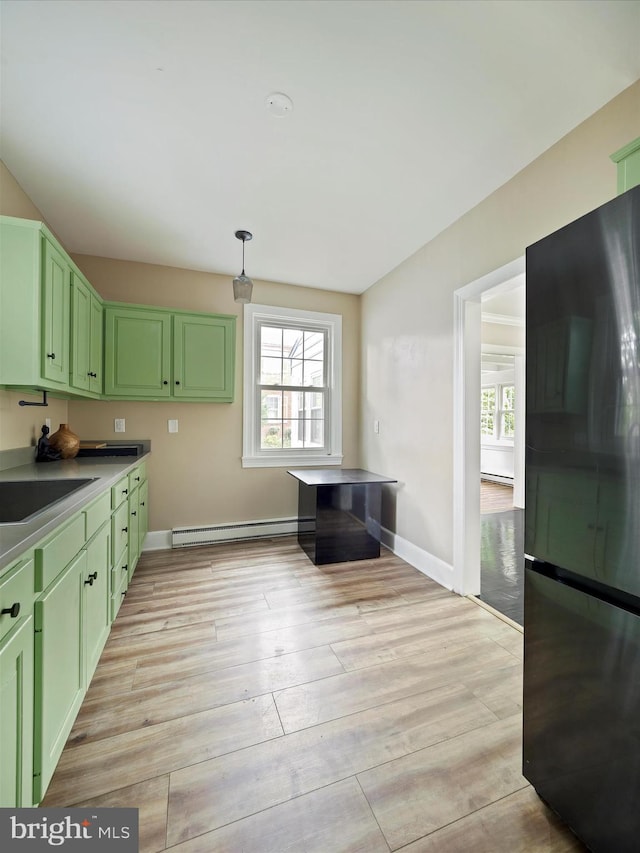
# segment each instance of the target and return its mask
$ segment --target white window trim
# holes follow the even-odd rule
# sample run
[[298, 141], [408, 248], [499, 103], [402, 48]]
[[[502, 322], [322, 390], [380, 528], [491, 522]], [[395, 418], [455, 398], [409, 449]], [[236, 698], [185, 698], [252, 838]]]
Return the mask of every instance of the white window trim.
[[[243, 446], [242, 467], [288, 467], [341, 465], [343, 459], [342, 446], [342, 321], [341, 315], [253, 304], [244, 305]], [[330, 392], [330, 403], [328, 425], [329, 452], [319, 453], [294, 448], [283, 450], [261, 450], [259, 446], [259, 433], [256, 412], [256, 388], [258, 364], [258, 325], [265, 322], [277, 325], [282, 322], [305, 322], [324, 327], [328, 332], [329, 346], [327, 370], [327, 381]]]

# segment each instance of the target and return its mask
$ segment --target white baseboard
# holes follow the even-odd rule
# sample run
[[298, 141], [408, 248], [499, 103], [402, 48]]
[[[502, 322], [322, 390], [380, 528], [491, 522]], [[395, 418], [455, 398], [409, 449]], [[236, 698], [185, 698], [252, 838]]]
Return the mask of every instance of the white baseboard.
[[381, 542], [395, 554], [409, 564], [447, 589], [453, 590], [454, 586], [453, 579], [453, 566], [445, 562], [400, 536], [383, 527], [381, 527]]
[[149, 531], [146, 535], [143, 543], [142, 550], [143, 551], [167, 550], [171, 548], [171, 530], [160, 530], [158, 531]]

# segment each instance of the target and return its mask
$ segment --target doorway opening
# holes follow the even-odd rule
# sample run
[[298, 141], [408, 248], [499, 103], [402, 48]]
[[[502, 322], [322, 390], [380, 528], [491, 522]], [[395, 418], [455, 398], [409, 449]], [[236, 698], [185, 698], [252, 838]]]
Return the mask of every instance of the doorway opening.
[[[524, 503], [524, 310], [520, 318], [520, 341], [505, 329], [516, 320], [505, 320], [505, 309], [495, 310], [500, 301], [504, 305], [510, 300], [519, 299], [515, 294], [519, 289], [522, 297], [524, 285], [524, 256], [456, 291], [454, 295], [454, 338], [455, 342], [454, 379], [454, 589], [462, 595], [482, 596], [481, 571], [483, 536], [480, 507], [481, 499], [482, 438], [481, 433], [482, 387], [482, 356], [490, 353], [496, 363], [499, 357], [510, 355], [513, 360], [513, 375], [516, 392], [513, 398], [513, 418], [516, 428], [512, 440], [513, 476], [509, 477], [500, 469], [489, 479], [512, 483], [514, 511], [519, 510], [522, 519]], [[506, 542], [512, 556], [519, 545], [516, 540], [516, 530], [512, 529], [493, 536], [485, 536], [485, 544], [498, 550]], [[483, 340], [490, 325], [505, 327], [502, 332], [493, 328], [492, 340]], [[495, 421], [494, 450], [500, 450], [500, 434]], [[494, 418], [502, 417], [505, 407], [495, 406]], [[493, 468], [499, 454], [494, 452]]]

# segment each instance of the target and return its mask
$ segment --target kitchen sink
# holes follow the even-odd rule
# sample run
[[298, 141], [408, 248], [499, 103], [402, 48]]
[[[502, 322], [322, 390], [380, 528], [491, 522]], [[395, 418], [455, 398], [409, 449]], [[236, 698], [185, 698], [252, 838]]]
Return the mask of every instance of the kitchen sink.
[[17, 523], [23, 523], [29, 521], [39, 513], [78, 490], [95, 481], [96, 478], [83, 479], [0, 481], [0, 524]]

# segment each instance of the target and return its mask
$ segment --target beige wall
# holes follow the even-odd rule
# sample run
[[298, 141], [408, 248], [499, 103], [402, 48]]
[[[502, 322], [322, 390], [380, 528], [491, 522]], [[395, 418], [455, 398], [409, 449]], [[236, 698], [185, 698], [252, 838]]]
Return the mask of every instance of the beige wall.
[[[102, 296], [111, 300], [237, 315], [236, 376], [235, 402], [231, 404], [69, 401], [69, 423], [81, 437], [151, 439], [152, 455], [150, 462], [150, 529], [163, 531], [172, 527], [288, 517], [297, 515], [297, 485], [284, 468], [243, 469], [241, 465], [242, 444], [243, 308], [232, 300], [231, 277], [138, 263], [77, 255], [73, 258]], [[359, 346], [359, 297], [256, 280], [252, 301], [262, 304], [294, 307], [343, 315], [343, 447], [346, 466], [358, 464]], [[114, 417], [126, 419], [126, 432], [124, 436], [113, 431]], [[179, 433], [168, 434], [167, 419], [179, 420]]]
[[[636, 83], [548, 150], [543, 155], [367, 291], [362, 298], [362, 460], [364, 467], [399, 479], [394, 513], [384, 520], [396, 533], [427, 553], [451, 565], [453, 557], [453, 291], [523, 255], [526, 246], [612, 198], [616, 192], [616, 170], [608, 156], [640, 134], [640, 82]], [[373, 420], [380, 420], [380, 433], [374, 435]]]
[[[41, 427], [48, 417], [51, 421], [51, 432], [55, 431], [61, 423], [67, 421], [68, 413], [67, 402], [49, 397], [49, 407], [19, 407], [19, 400], [35, 402], [41, 400], [41, 396], [28, 395], [22, 392], [0, 390], [0, 450], [4, 450], [34, 445], [41, 434]], [[44, 219], [41, 213], [22, 189], [1, 160], [0, 163], [0, 214], [30, 219]]]

